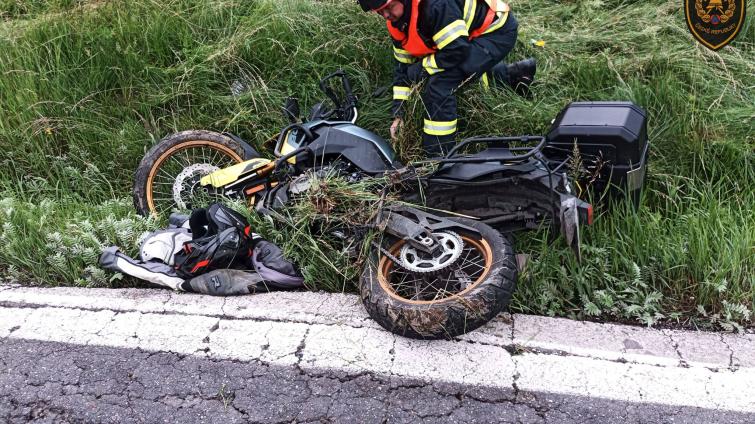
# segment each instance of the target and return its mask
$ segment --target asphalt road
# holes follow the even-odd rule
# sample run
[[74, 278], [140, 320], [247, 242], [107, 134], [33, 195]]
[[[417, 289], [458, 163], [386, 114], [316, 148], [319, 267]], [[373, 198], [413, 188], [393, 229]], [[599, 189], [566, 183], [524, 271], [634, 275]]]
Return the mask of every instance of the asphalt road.
[[314, 372], [292, 367], [273, 366], [256, 361], [215, 360], [180, 354], [107, 347], [87, 346], [6, 338], [0, 344], [0, 421], [11, 423], [39, 422], [52, 423], [112, 423], [135, 422], [164, 423], [395, 423], [416, 422], [441, 423], [752, 423], [755, 419], [753, 415], [700, 408], [641, 404], [540, 393], [473, 387], [447, 383], [434, 383], [362, 373]]
[[501, 316], [482, 328], [454, 340], [417, 341], [390, 334], [370, 319], [356, 296], [319, 293], [275, 293], [234, 298], [219, 298], [173, 293], [165, 290], [47, 289], [0, 285], [0, 422], [122, 423], [331, 422], [340, 423], [447, 422], [500, 423], [755, 423], [755, 337], [751, 334], [727, 334], [653, 329], [521, 315]]

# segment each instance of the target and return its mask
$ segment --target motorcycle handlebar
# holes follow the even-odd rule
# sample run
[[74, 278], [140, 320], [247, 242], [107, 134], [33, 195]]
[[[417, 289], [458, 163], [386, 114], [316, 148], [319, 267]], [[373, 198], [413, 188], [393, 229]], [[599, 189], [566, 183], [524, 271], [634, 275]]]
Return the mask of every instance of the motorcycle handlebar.
[[[356, 98], [353, 93], [351, 84], [347, 74], [342, 70], [340, 69], [332, 73], [320, 80], [319, 85], [320, 89], [332, 100], [336, 108], [339, 109], [346, 110], [353, 107], [356, 107]], [[345, 100], [347, 104], [343, 105], [327, 83], [334, 78], [340, 78], [346, 99]]]
[[345, 93], [347, 97], [348, 98], [353, 96], [352, 88], [348, 76], [344, 73], [343, 72], [342, 84], [344, 88]]

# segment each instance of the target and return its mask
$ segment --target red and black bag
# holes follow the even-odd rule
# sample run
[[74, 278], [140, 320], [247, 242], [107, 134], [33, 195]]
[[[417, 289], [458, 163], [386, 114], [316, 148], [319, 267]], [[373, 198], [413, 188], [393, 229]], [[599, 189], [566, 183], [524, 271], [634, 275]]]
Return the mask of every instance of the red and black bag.
[[253, 240], [251, 229], [248, 222], [244, 216], [221, 204], [214, 204], [206, 209], [195, 209], [188, 220], [192, 234], [192, 240], [183, 244], [183, 248], [175, 254], [174, 259], [176, 273], [183, 278], [189, 279], [215, 269], [238, 268], [246, 269], [248, 260], [252, 256]]

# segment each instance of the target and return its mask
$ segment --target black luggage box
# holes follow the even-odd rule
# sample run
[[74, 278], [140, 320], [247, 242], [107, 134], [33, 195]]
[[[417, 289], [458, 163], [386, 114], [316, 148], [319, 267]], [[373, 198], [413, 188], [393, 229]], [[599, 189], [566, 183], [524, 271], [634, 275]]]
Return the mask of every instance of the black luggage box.
[[554, 120], [547, 136], [547, 144], [543, 151], [551, 162], [560, 162], [570, 157], [575, 150], [575, 142], [584, 168], [592, 174], [585, 176], [582, 186], [589, 185], [595, 190], [602, 192], [610, 182], [609, 193], [629, 195], [638, 206], [641, 189], [644, 183], [648, 150], [647, 129], [647, 120], [645, 110], [630, 102], [615, 101], [611, 102], [572, 102], [562, 110]]

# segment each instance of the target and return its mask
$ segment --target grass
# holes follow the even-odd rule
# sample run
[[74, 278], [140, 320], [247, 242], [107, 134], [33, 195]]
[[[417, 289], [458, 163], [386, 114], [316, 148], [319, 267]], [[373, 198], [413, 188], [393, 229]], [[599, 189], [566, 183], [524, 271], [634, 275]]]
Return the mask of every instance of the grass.
[[[320, 99], [316, 81], [340, 66], [351, 75], [362, 102], [359, 124], [387, 137], [390, 98], [370, 98], [370, 92], [391, 82], [390, 44], [380, 19], [362, 13], [352, 2], [285, 0], [166, 0], [160, 1], [0, 0], [0, 269], [27, 284], [68, 284], [110, 286], [135, 283], [96, 270], [96, 253], [103, 245], [118, 244], [133, 253], [140, 234], [160, 224], [136, 217], [128, 201], [134, 171], [143, 153], [163, 136], [182, 129], [201, 128], [232, 131], [266, 152], [272, 149], [268, 140], [285, 124], [278, 106], [292, 93], [306, 106]], [[461, 135], [544, 133], [550, 121], [569, 100], [631, 100], [648, 110], [651, 149], [648, 182], [639, 213], [624, 206], [599, 212], [594, 226], [584, 231], [585, 261], [578, 265], [563, 243], [542, 232], [517, 235], [517, 250], [531, 255], [512, 306], [515, 311], [582, 318], [617, 319], [647, 323], [672, 322], [726, 328], [751, 325], [755, 298], [755, 205], [753, 154], [755, 146], [755, 26], [752, 12], [735, 42], [715, 53], [694, 42], [686, 27], [679, 1], [569, 0], [511, 2], [520, 22], [519, 39], [510, 60], [535, 55], [540, 66], [533, 99], [522, 99], [506, 91], [467, 87], [460, 96]], [[318, 240], [301, 225], [274, 231], [269, 223], [258, 219], [257, 226], [301, 263], [312, 288], [351, 291], [357, 274], [339, 240]], [[397, 147], [405, 158], [415, 155], [422, 108], [418, 106]], [[290, 211], [293, 223], [309, 223], [317, 214], [305, 202]], [[532, 43], [533, 39], [546, 41], [542, 48]], [[243, 93], [231, 95], [233, 84]]]

